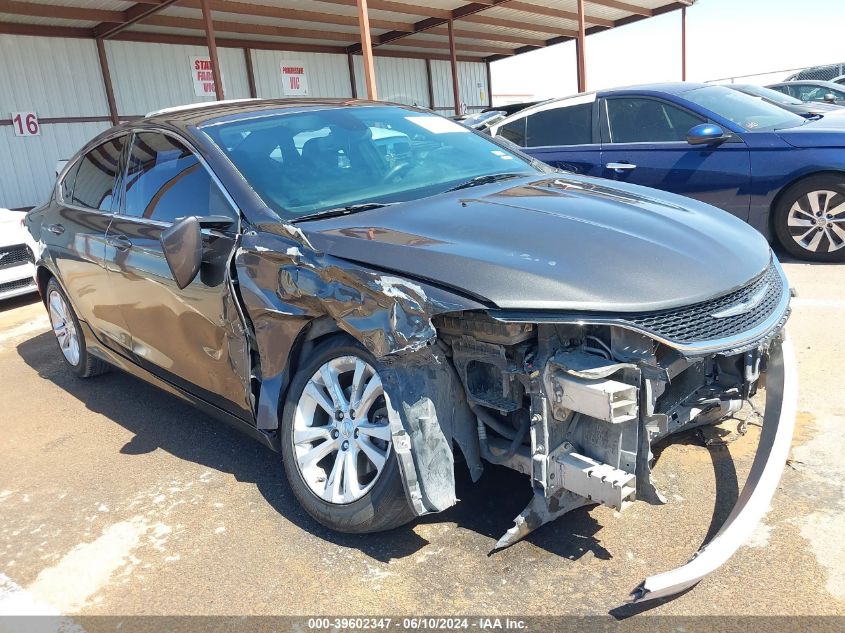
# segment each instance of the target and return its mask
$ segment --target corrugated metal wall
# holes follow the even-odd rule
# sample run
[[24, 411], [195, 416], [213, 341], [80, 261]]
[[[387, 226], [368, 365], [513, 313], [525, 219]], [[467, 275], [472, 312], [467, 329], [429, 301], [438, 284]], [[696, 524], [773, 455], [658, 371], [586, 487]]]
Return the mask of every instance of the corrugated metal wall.
[[[482, 106], [487, 107], [489, 96], [489, 88], [487, 81], [486, 64], [477, 62], [458, 62], [459, 90], [461, 102], [466, 105], [469, 111], [477, 110]], [[434, 91], [435, 105], [440, 113], [446, 113], [446, 109], [452, 111], [454, 107], [451, 67], [449, 61], [432, 60], [432, 79]]]
[[[108, 116], [108, 107], [99, 67], [95, 42], [91, 40], [43, 38], [7, 35], [0, 35], [0, 119], [7, 120], [17, 111], [35, 111], [40, 119], [51, 118]], [[94, 135], [110, 126], [107, 122], [97, 123], [42, 123], [40, 137], [16, 137], [12, 125], [0, 125], [0, 207], [21, 207], [35, 205], [45, 200], [53, 186], [56, 162], [69, 156]]]
[[305, 67], [310, 97], [328, 97], [347, 98], [352, 96], [348, 67], [348, 61], [345, 55], [261, 50], [251, 50], [255, 79], [257, 96], [263, 98], [283, 98], [281, 68], [283, 63], [292, 62], [300, 63]]
[[[382, 100], [424, 107], [429, 107], [429, 101], [425, 60], [415, 59], [380, 57], [375, 57], [374, 62], [377, 85], [378, 97]], [[357, 54], [354, 58], [357, 93], [359, 97], [366, 98], [366, 86], [363, 68], [363, 58]]]
[[[39, 118], [108, 118], [109, 112], [94, 40], [0, 35], [0, 121], [8, 122], [13, 111], [35, 111]], [[207, 56], [207, 49], [202, 46], [110, 41], [105, 43], [119, 117], [134, 117], [159, 108], [209, 100], [213, 97], [195, 97], [190, 66], [191, 56]], [[71, 157], [90, 138], [111, 125], [107, 120], [52, 123], [42, 123], [40, 137], [16, 137], [12, 125], [0, 124], [0, 207], [27, 207], [43, 203], [52, 188], [56, 161]], [[347, 55], [259, 50], [250, 50], [258, 97], [282, 97], [281, 66], [286, 62], [300, 63], [306, 66], [310, 97], [352, 97]], [[426, 61], [419, 59], [380, 57], [374, 58], [380, 99], [429, 107]], [[244, 49], [219, 48], [226, 98], [245, 98], [249, 93]], [[474, 62], [459, 62], [461, 100], [470, 108], [485, 105], [488, 93], [486, 65]], [[435, 104], [447, 115], [453, 107], [450, 65], [445, 61], [431, 61]], [[361, 56], [354, 56], [355, 78], [359, 97], [366, 97]]]
[[[121, 41], [106, 41], [106, 50], [118, 112], [121, 117], [138, 116], [159, 108], [214, 100], [214, 97], [195, 97], [191, 74], [191, 56], [208, 56], [207, 48], [202, 46], [155, 44]], [[242, 49], [219, 48], [218, 52], [226, 98], [244, 98], [249, 96], [245, 57]], [[95, 60], [95, 70], [99, 71], [99, 66]]]

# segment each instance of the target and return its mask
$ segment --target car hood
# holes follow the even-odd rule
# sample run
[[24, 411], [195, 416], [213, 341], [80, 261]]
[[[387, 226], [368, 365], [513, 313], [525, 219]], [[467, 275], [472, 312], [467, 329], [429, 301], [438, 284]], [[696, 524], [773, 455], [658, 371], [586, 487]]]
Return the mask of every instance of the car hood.
[[605, 180], [563, 174], [556, 176], [533, 177], [477, 187], [341, 217], [298, 223], [313, 247], [339, 257], [446, 286], [503, 309], [540, 310], [579, 310], [623, 312], [664, 309], [697, 302], [730, 292], [765, 270], [771, 259], [770, 249], [762, 236], [739, 219], [704, 203], [643, 187], [613, 183]]
[[777, 130], [776, 134], [789, 144], [795, 147], [802, 148], [845, 147], [845, 117], [839, 112], [827, 113], [820, 119], [816, 121], [810, 121], [798, 127]]
[[0, 208], [0, 246], [19, 244], [25, 241], [26, 232], [21, 226], [21, 220], [26, 216], [26, 212], [22, 211], [15, 211], [4, 208]]

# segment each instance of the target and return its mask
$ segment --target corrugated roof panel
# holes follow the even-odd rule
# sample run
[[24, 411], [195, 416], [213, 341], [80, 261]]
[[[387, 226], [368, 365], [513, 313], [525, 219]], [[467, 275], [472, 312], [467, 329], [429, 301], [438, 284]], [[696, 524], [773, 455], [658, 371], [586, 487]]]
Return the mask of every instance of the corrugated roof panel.
[[282, 65], [292, 62], [300, 63], [305, 67], [310, 97], [336, 97], [347, 98], [352, 96], [352, 91], [346, 55], [317, 53], [259, 50], [253, 49], [251, 52], [258, 96], [262, 98], [277, 98], [284, 97], [281, 72]]
[[[425, 61], [420, 59], [396, 58], [375, 56], [374, 61], [378, 95], [380, 100], [428, 107], [428, 94]], [[355, 55], [354, 59], [357, 93], [361, 98], [367, 96], [363, 67], [363, 59]]]
[[50, 38], [8, 35], [0, 35], [0, 118], [5, 118], [13, 111], [34, 111], [42, 118], [103, 116], [109, 113], [94, 40], [75, 38]]
[[[158, 44], [124, 41], [106, 40], [106, 48], [119, 116], [131, 116], [142, 115], [150, 111], [166, 107], [215, 100], [212, 96], [197, 97], [194, 92], [190, 60], [192, 56], [207, 57], [208, 53], [206, 46]], [[241, 49], [219, 48], [219, 55], [226, 98], [244, 98], [249, 96], [244, 55]], [[137, 60], [145, 60], [142, 65]]]
[[[325, 46], [330, 46], [341, 49], [355, 42], [351, 37], [347, 42], [335, 40], [329, 41], [318, 41], [306, 38], [278, 37], [262, 34], [255, 34], [235, 32], [228, 32], [224, 30], [217, 30], [216, 35], [219, 40], [233, 39], [254, 42], [270, 43], [281, 46], [287, 43], [294, 45]], [[204, 31], [195, 29], [153, 26], [138, 24], [126, 30], [125, 32], [138, 32], [177, 35], [193, 37], [205, 37]]]
[[59, 6], [68, 6], [89, 9], [114, 10], [125, 10], [134, 5], [134, 2], [121, 0], [24, 0], [26, 3]]
[[14, 208], [35, 206], [47, 201], [55, 182], [55, 167], [57, 162], [72, 157], [82, 146], [99, 133], [110, 127], [108, 122], [42, 124], [40, 137], [16, 137], [12, 126], [0, 126], [0, 156], [15, 156], [15, 160], [0, 161], [0, 207]]
[[[213, 12], [215, 22], [235, 22], [247, 24], [257, 24], [281, 27], [314, 30], [321, 30], [334, 32], [355, 34], [357, 39], [359, 32], [358, 26], [330, 24], [321, 24], [317, 25], [312, 22], [297, 20], [282, 20], [278, 18], [240, 14]], [[202, 14], [200, 10], [186, 7], [172, 6], [157, 13], [156, 15], [194, 19], [202, 19]], [[384, 32], [384, 30], [372, 29], [373, 34]]]

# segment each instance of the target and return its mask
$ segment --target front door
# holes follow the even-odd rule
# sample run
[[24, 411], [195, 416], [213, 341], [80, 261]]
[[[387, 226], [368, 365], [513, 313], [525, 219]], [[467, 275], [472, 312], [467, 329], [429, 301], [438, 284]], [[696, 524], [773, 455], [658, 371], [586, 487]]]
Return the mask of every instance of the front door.
[[694, 198], [721, 208], [744, 220], [748, 221], [750, 200], [750, 153], [745, 143], [738, 139], [713, 146], [692, 146], [686, 142], [686, 134], [692, 127], [707, 121], [698, 115], [669, 102], [649, 97], [617, 97], [604, 99], [600, 107], [601, 120], [603, 177], [655, 188]]
[[[236, 244], [239, 216], [206, 167], [182, 140], [156, 131], [134, 134], [128, 157], [121, 213], [115, 217], [107, 233], [109, 277], [131, 338], [126, 350], [138, 364], [168, 381], [191, 392], [209, 402], [245, 419], [251, 419], [249, 356], [245, 332], [236, 303], [229, 274], [230, 260]], [[182, 216], [231, 216], [232, 226], [224, 230], [203, 229], [204, 252], [201, 270], [192, 283], [180, 291], [171, 273], [160, 243], [160, 234]]]

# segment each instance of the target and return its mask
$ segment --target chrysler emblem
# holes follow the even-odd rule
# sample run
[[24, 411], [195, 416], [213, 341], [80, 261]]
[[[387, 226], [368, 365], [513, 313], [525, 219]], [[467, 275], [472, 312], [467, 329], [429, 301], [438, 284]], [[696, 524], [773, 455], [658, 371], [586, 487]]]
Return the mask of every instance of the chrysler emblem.
[[718, 311], [711, 314], [712, 317], [719, 319], [731, 317], [746, 313], [760, 304], [766, 295], [769, 287], [769, 283], [765, 283], [761, 288], [745, 300]]

